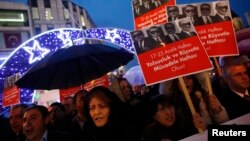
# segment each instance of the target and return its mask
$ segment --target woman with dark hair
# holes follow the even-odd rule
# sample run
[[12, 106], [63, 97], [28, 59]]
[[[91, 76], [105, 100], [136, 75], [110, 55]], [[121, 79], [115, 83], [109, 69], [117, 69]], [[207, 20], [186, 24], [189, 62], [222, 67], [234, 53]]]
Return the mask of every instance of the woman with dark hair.
[[[179, 117], [180, 117], [176, 111], [176, 107], [173, 103], [171, 99], [166, 95], [159, 95], [152, 98], [149, 104], [149, 110], [148, 108], [149, 117], [149, 121], [143, 133], [142, 140], [145, 141], [156, 141], [169, 140], [173, 141], [178, 140], [196, 133], [196, 130], [194, 125], [189, 126], [184, 123]], [[201, 117], [195, 117], [197, 121]], [[199, 125], [197, 124], [197, 126], [201, 126]]]
[[131, 134], [133, 134], [133, 131], [126, 126], [130, 125], [125, 123], [125, 117], [123, 108], [122, 103], [118, 97], [112, 92], [107, 88], [100, 86], [92, 89], [87, 97], [87, 101], [86, 105], [87, 111], [87, 118], [89, 118], [88, 122], [86, 124], [87, 128], [86, 135], [86, 140], [91, 141], [126, 141], [135, 140], [135, 137]]

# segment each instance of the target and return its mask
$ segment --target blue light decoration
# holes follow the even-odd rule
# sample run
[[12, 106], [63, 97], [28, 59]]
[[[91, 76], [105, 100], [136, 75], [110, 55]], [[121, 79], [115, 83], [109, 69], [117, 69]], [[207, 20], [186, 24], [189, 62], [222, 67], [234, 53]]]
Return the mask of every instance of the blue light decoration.
[[[59, 28], [61, 29], [56, 29], [45, 32], [34, 37], [28, 40], [22, 44], [10, 54], [0, 66], [0, 115], [6, 111], [10, 107], [2, 107], [2, 102], [4, 82], [5, 78], [6, 78], [20, 72], [22, 76], [32, 65], [34, 63], [40, 60], [44, 57], [50, 52], [54, 52], [61, 48], [72, 46], [73, 44], [77, 45], [84, 44], [86, 39], [91, 39], [100, 40], [112, 43], [124, 48], [132, 53], [136, 53], [135, 52], [130, 34], [130, 32], [126, 30], [113, 28], [95, 28], [84, 30], [76, 28]], [[22, 103], [31, 103], [32, 97], [34, 90], [28, 89], [23, 89], [22, 87], [20, 97]]]

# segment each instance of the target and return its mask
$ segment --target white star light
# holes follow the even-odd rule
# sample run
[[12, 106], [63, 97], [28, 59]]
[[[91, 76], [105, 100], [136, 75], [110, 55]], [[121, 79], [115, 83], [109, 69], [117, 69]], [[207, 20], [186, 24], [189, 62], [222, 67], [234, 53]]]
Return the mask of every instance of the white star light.
[[58, 35], [57, 36], [63, 43], [63, 44], [62, 48], [72, 46], [73, 45], [72, 41], [70, 37], [70, 32], [65, 32], [62, 30], [60, 30]]
[[26, 52], [30, 54], [29, 60], [29, 64], [31, 64], [35, 62], [40, 60], [50, 52], [50, 50], [45, 48], [40, 47], [39, 42], [35, 40], [34, 39], [33, 46], [34, 47], [26, 46], [22, 48], [26, 51]]
[[116, 43], [115, 39], [119, 39], [120, 41], [121, 38], [119, 34], [117, 34], [117, 29], [113, 29], [111, 30], [107, 29], [106, 32], [105, 38], [111, 40], [111, 42]]

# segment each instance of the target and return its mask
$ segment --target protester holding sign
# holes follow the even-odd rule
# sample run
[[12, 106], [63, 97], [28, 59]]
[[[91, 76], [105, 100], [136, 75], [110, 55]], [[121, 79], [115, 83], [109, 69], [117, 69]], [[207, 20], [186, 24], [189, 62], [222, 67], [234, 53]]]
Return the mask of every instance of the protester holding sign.
[[[184, 76], [183, 78], [189, 94], [197, 113], [199, 113], [202, 118], [206, 128], [208, 126], [206, 125], [216, 124], [220, 124], [229, 120], [227, 113], [225, 109], [220, 103], [218, 99], [217, 99], [215, 95], [208, 95], [206, 91], [203, 88], [201, 84], [195, 75]], [[182, 88], [180, 86], [178, 79], [175, 79], [168, 95], [172, 97], [174, 102], [177, 106], [176, 108], [178, 112], [180, 112], [181, 115], [182, 113], [185, 121], [191, 124], [192, 122], [193, 116], [192, 116], [189, 108], [187, 105], [186, 99], [184, 97]]]

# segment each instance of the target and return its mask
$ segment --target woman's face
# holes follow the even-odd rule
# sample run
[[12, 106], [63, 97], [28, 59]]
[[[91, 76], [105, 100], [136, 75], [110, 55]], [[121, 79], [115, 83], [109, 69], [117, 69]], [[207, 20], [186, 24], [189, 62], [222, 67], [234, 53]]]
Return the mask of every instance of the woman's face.
[[127, 81], [123, 80], [119, 82], [120, 88], [123, 95], [126, 100], [129, 100], [131, 97], [131, 87], [129, 83]]
[[107, 102], [108, 101], [106, 101], [102, 98], [97, 97], [93, 97], [90, 101], [89, 106], [90, 111], [90, 115], [94, 123], [97, 127], [102, 127], [108, 123], [110, 112], [110, 108]]
[[154, 119], [164, 126], [169, 127], [173, 125], [175, 121], [175, 111], [173, 106], [169, 105], [168, 106], [164, 105], [164, 106], [160, 104], [158, 104], [157, 111], [155, 114]]

